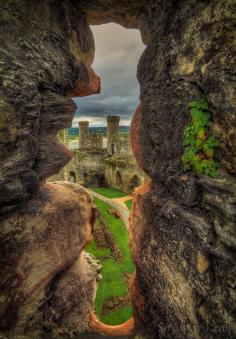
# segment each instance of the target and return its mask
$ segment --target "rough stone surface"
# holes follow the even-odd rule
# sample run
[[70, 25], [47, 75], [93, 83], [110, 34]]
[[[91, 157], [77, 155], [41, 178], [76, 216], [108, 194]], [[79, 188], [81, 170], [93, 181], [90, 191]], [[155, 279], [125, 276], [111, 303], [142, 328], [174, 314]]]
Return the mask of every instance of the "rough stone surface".
[[89, 321], [89, 315], [94, 301], [97, 281], [99, 278], [99, 273], [101, 267], [91, 255], [83, 251], [78, 259], [68, 270], [58, 277], [52, 283], [44, 301], [40, 307], [40, 312], [43, 314], [39, 320], [39, 326], [46, 328], [46, 332], [53, 338], [63, 337], [63, 336], [67, 338], [74, 337], [86, 331], [90, 330]]
[[45, 184], [36, 196], [20, 207], [17, 211], [11, 212], [0, 223], [1, 227], [0, 244], [0, 269], [1, 281], [0, 290], [1, 294], [0, 305], [0, 330], [8, 332], [10, 329], [14, 333], [42, 334], [43, 328], [50, 332], [62, 331], [66, 326], [66, 330], [83, 331], [88, 329], [88, 314], [91, 309], [96, 289], [96, 282], [100, 268], [94, 260], [81, 251], [91, 239], [95, 214], [95, 209], [92, 204], [90, 195], [78, 185], [68, 184], [64, 185], [54, 184]]
[[82, 182], [85, 186], [90, 187], [88, 186], [98, 187], [103, 185], [106, 183], [105, 176], [105, 159], [107, 155], [106, 150], [102, 149], [101, 150], [95, 149], [80, 149], [76, 150], [73, 150], [73, 158], [71, 162], [67, 166], [69, 174], [74, 173], [74, 177], [73, 179], [77, 182]]
[[144, 183], [147, 178], [144, 174], [138, 167], [134, 157], [124, 156], [120, 155], [105, 159], [105, 176], [109, 187], [112, 187], [125, 192], [133, 193], [134, 189]]
[[[81, 88], [81, 96], [92, 94], [100, 90], [99, 79], [90, 67], [94, 56], [94, 45], [92, 33], [85, 19], [81, 17], [79, 9], [75, 16], [72, 6], [68, 3], [41, 1], [37, 3], [28, 1], [7, 1], [1, 4], [0, 19], [1, 28], [0, 107], [0, 211], [9, 210], [24, 199], [29, 199], [38, 188], [40, 180], [59, 171], [71, 158], [67, 150], [58, 144], [56, 135], [59, 130], [69, 126], [76, 108], [72, 100], [65, 97], [75, 94], [79, 97]], [[55, 163], [54, 169], [51, 163]]]
[[[56, 130], [68, 126], [73, 108], [67, 99], [74, 93], [83, 95], [99, 91], [99, 79], [95, 76], [91, 81], [91, 65], [94, 54], [93, 38], [87, 22], [100, 24], [113, 21], [131, 28], [140, 28], [142, 37], [147, 46], [140, 60], [137, 73], [141, 91], [140, 95], [141, 103], [135, 114], [132, 129], [132, 143], [138, 163], [151, 179], [149, 184], [139, 189], [134, 200], [130, 225], [130, 233], [132, 253], [137, 268], [132, 290], [136, 328], [154, 338], [236, 338], [234, 307], [235, 303], [235, 158], [235, 37], [235, 1], [231, 0], [136, 1], [115, 0], [47, 1], [6, 1], [1, 5], [0, 124], [0, 210], [6, 212], [14, 207], [14, 223], [8, 225], [12, 231], [12, 240], [17, 237], [19, 227], [26, 229], [27, 224], [15, 223], [20, 218], [22, 201], [29, 199], [38, 192], [40, 182], [64, 165], [71, 156], [58, 145], [55, 139]], [[181, 162], [183, 131], [189, 118], [186, 112], [187, 101], [200, 98], [203, 94], [207, 97], [213, 117], [212, 133], [219, 137], [221, 144], [217, 152], [217, 158], [221, 164], [220, 179], [212, 179], [184, 173]], [[13, 300], [11, 294], [8, 299], [2, 299], [1, 311], [7, 329], [11, 330], [16, 322], [15, 314], [21, 299]], [[18, 246], [19, 238], [11, 244], [1, 267], [6, 277], [12, 272], [11, 266], [18, 256], [18, 248], [26, 257], [30, 255], [27, 247]], [[52, 128], [43, 141], [43, 127], [46, 111]], [[18, 281], [1, 279], [1, 286], [4, 291], [12, 284], [17, 286]], [[64, 263], [61, 247], [54, 263], [55, 268]], [[40, 272], [40, 263], [33, 255], [31, 264]], [[34, 248], [43, 250], [44, 246], [38, 237]], [[67, 205], [67, 212], [61, 222], [68, 218], [72, 207]], [[6, 241], [4, 227], [1, 227], [1, 240]], [[7, 213], [2, 222], [5, 226], [10, 217]], [[30, 307], [35, 310], [37, 298], [33, 300]], [[61, 118], [54, 122], [51, 116], [56, 114]], [[19, 273], [23, 282], [27, 271]], [[66, 244], [65, 239], [61, 239], [61, 246]], [[54, 309], [60, 313], [58, 305]]]
[[[130, 224], [131, 249], [137, 270], [134, 285], [137, 291], [133, 293], [133, 301], [137, 306], [135, 312], [138, 326], [145, 329], [151, 336], [165, 338], [189, 338], [193, 337], [214, 338], [219, 335], [233, 338], [236, 334], [233, 306], [235, 302], [235, 220], [235, 103], [232, 97], [235, 90], [233, 83], [233, 67], [235, 60], [232, 54], [233, 44], [233, 2], [217, 1], [207, 3], [191, 1], [178, 3], [167, 1], [158, 14], [159, 27], [154, 21], [155, 15], [150, 20], [156, 29], [149, 28], [146, 22], [144, 35], [151, 37], [138, 65], [138, 77], [141, 87], [141, 104], [135, 112], [131, 130], [131, 141], [138, 163], [151, 178], [151, 184], [139, 189], [134, 200]], [[183, 133], [184, 127], [188, 121], [186, 109], [189, 100], [203, 96], [207, 97], [214, 120], [212, 132], [219, 137], [221, 144], [217, 156], [222, 168], [220, 179], [200, 178], [190, 173], [184, 174], [181, 162]], [[138, 301], [140, 294], [144, 299], [144, 303]]]

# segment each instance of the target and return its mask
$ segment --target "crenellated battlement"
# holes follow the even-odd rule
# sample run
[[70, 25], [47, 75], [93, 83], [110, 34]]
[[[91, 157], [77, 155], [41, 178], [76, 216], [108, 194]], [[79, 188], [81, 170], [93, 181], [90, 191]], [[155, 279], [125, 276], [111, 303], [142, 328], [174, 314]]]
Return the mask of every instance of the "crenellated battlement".
[[107, 116], [107, 123], [109, 123], [114, 122], [119, 124], [120, 120], [120, 116]]

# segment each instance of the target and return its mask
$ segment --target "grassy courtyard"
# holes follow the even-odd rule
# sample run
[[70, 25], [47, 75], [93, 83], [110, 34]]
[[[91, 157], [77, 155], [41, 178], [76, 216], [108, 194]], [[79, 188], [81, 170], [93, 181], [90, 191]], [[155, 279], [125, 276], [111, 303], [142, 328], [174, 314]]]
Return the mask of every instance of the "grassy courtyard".
[[94, 240], [86, 247], [86, 251], [92, 254], [97, 258], [101, 258], [100, 261], [102, 265], [102, 280], [99, 282], [97, 292], [95, 303], [95, 311], [99, 318], [105, 323], [112, 325], [117, 325], [129, 319], [132, 314], [132, 306], [126, 306], [116, 309], [115, 311], [102, 314], [102, 310], [104, 303], [116, 297], [122, 297], [128, 294], [127, 284], [124, 278], [126, 274], [133, 274], [135, 267], [132, 261], [128, 241], [128, 234], [125, 226], [122, 220], [117, 218], [109, 213], [111, 206], [100, 200], [95, 198], [94, 200], [109, 228], [121, 252], [123, 257], [121, 262], [117, 262], [111, 252], [110, 248], [98, 248], [96, 245], [96, 241]]
[[125, 202], [125, 203], [129, 210], [131, 210], [133, 201], [133, 199], [131, 199], [126, 201]]

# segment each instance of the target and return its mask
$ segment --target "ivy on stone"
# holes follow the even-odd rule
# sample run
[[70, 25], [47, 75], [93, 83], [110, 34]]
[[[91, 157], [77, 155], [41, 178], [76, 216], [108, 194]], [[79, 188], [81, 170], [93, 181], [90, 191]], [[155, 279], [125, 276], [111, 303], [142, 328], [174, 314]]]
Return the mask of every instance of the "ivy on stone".
[[211, 118], [211, 114], [208, 109], [208, 103], [203, 97], [202, 99], [188, 102], [188, 108], [190, 109], [191, 121], [189, 124], [187, 124], [184, 131], [183, 144], [186, 147], [182, 159], [184, 170], [194, 170], [198, 174], [203, 173], [211, 177], [217, 177], [219, 174], [219, 163], [214, 160], [215, 148], [219, 146], [219, 142], [217, 138], [210, 134], [209, 130], [212, 124]]

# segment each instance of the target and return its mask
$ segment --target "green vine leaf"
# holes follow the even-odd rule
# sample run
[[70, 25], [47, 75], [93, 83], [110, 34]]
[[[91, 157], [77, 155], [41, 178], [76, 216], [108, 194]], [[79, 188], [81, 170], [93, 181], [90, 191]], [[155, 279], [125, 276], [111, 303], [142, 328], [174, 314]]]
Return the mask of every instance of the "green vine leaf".
[[203, 98], [198, 101], [197, 102], [197, 107], [203, 110], [208, 110], [209, 107], [207, 101]]
[[210, 136], [209, 128], [212, 124], [210, 111], [209, 113], [208, 109], [208, 102], [203, 98], [199, 100], [190, 101], [187, 106], [190, 108], [191, 122], [186, 125], [184, 132], [183, 140], [183, 144], [186, 148], [184, 153], [181, 159], [182, 159], [184, 170], [187, 171], [193, 169], [197, 174], [204, 173], [209, 176], [213, 177], [217, 177], [219, 174], [219, 169], [220, 165], [214, 159], [215, 148], [219, 146], [219, 140], [211, 134]]
[[190, 101], [188, 104], [189, 109], [190, 108], [198, 106], [197, 105], [197, 101]]

